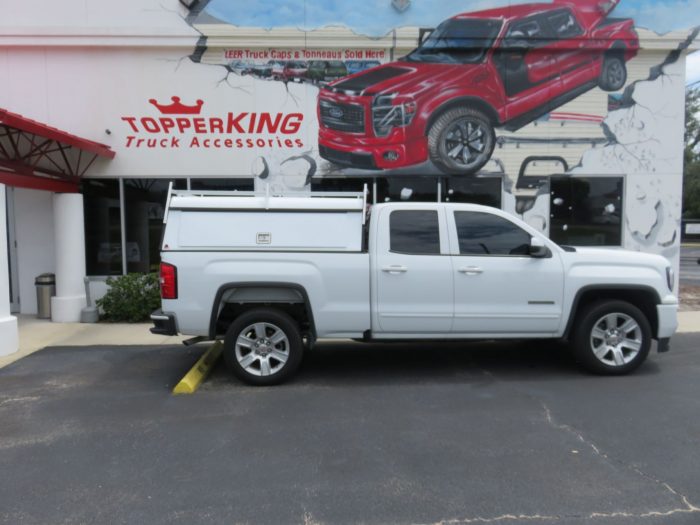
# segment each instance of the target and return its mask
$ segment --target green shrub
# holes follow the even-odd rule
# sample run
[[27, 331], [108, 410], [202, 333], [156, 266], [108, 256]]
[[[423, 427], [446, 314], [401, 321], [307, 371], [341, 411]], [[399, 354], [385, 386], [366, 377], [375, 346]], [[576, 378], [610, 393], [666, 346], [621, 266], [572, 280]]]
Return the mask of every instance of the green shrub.
[[158, 274], [154, 273], [145, 274], [133, 273], [123, 276], [107, 279], [107, 284], [110, 288], [104, 297], [96, 301], [97, 306], [103, 311], [103, 319], [115, 322], [138, 322], [147, 321], [151, 313], [161, 306]]

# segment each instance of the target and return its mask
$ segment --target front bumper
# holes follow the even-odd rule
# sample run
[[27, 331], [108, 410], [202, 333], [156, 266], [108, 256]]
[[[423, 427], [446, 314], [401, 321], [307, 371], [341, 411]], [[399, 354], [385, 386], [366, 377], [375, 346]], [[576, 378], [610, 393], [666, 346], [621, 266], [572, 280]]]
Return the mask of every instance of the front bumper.
[[[393, 141], [377, 138], [359, 137], [353, 134], [348, 134], [322, 129], [319, 135], [319, 148], [321, 157], [339, 165], [361, 169], [379, 170], [399, 168], [424, 163], [428, 158], [427, 138], [423, 137], [416, 140], [406, 141]], [[396, 160], [389, 160], [388, 155]]]
[[658, 327], [656, 336], [658, 340], [667, 339], [671, 337], [674, 334], [678, 327], [678, 319], [677, 314], [678, 308], [678, 304], [659, 304], [657, 307], [657, 311]]
[[158, 309], [152, 313], [150, 317], [153, 322], [154, 326], [150, 328], [150, 332], [157, 335], [173, 336], [178, 335], [176, 319], [173, 313], [162, 312], [162, 310]]

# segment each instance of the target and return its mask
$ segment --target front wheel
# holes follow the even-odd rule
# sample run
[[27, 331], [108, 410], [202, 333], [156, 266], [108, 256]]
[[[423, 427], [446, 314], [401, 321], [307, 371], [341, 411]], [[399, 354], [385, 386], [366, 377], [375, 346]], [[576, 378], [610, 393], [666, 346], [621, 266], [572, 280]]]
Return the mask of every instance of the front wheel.
[[303, 340], [297, 323], [288, 315], [281, 311], [269, 308], [260, 308], [245, 313], [236, 318], [227, 331], [224, 342], [224, 358], [229, 369], [240, 379], [248, 384], [262, 386], [282, 383], [295, 373], [300, 364], [303, 352]]
[[573, 348], [576, 359], [586, 370], [603, 375], [622, 375], [633, 371], [645, 361], [650, 351], [652, 335], [650, 323], [642, 311], [632, 304], [622, 301], [604, 300], [585, 307], [576, 320], [577, 324], [573, 339]]
[[623, 57], [618, 55], [610, 55], [605, 58], [603, 63], [599, 80], [599, 87], [605, 91], [612, 92], [617, 91], [623, 88], [627, 79], [627, 71], [625, 62]]
[[485, 165], [491, 157], [495, 146], [495, 134], [493, 126], [489, 118], [482, 112], [476, 109], [465, 107], [457, 107], [449, 110], [442, 114], [432, 125], [428, 133], [428, 144], [430, 160], [443, 172], [449, 174], [474, 174]]

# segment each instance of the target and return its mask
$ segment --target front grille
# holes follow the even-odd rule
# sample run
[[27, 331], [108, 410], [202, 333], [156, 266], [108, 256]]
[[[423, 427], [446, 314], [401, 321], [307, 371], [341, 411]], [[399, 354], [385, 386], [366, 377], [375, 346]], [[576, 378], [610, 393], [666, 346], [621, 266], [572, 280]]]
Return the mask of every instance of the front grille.
[[331, 162], [339, 165], [361, 169], [374, 170], [378, 169], [371, 154], [363, 154], [346, 152], [337, 150], [320, 145], [319, 148], [319, 153], [321, 157]]
[[343, 104], [325, 100], [320, 100], [320, 115], [322, 124], [327, 128], [339, 131], [354, 133], [365, 133], [365, 114], [363, 106], [352, 104]]

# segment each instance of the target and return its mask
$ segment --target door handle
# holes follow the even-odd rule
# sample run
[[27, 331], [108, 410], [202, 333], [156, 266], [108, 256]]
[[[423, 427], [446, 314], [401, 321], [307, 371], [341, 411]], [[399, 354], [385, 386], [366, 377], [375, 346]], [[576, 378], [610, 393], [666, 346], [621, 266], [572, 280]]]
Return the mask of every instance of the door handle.
[[391, 266], [383, 267], [382, 270], [384, 272], [394, 274], [402, 273], [406, 273], [408, 271], [408, 267], [398, 265], [395, 265]]
[[481, 274], [483, 273], [483, 269], [479, 267], [471, 266], [467, 267], [465, 267], [459, 268], [458, 272], [468, 275], [476, 275]]

